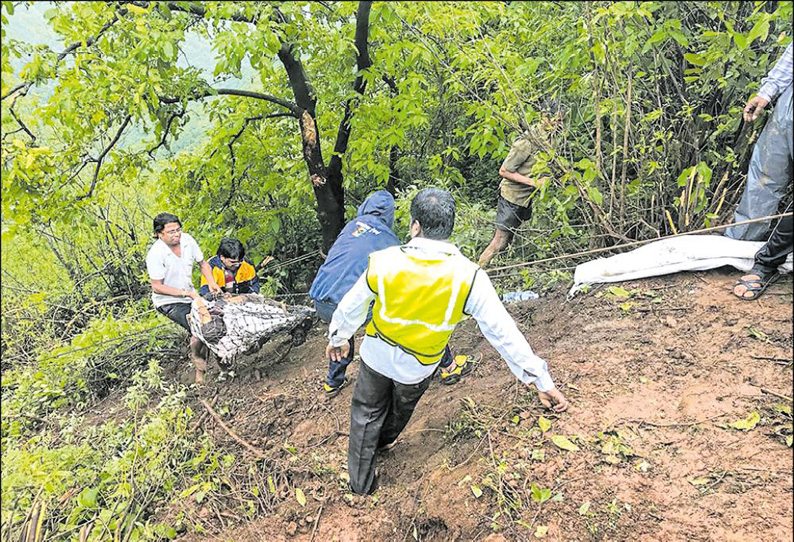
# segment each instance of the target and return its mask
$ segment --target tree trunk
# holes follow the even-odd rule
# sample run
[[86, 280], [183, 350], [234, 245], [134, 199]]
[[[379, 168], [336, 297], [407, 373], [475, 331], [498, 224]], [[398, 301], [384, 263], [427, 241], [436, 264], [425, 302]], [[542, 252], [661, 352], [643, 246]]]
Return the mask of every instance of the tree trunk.
[[317, 217], [321, 227], [323, 243], [322, 250], [326, 255], [344, 225], [344, 198], [341, 174], [329, 180], [320, 145], [320, 137], [315, 115], [316, 95], [306, 75], [300, 60], [295, 57], [291, 46], [284, 43], [278, 53], [279, 58], [284, 66], [297, 104], [303, 111], [299, 120], [304, 160], [307, 166], [317, 202]]
[[344, 197], [341, 171], [335, 176], [326, 175], [326, 169], [320, 147], [315, 119], [305, 110], [300, 119], [301, 136], [304, 160], [307, 165], [317, 204], [317, 217], [321, 227], [323, 241], [322, 252], [327, 254], [344, 225]]
[[[287, 72], [291, 88], [297, 104], [303, 111], [299, 120], [300, 124], [304, 161], [306, 161], [318, 206], [317, 217], [321, 225], [323, 241], [322, 250], [326, 255], [344, 226], [344, 198], [342, 160], [347, 148], [351, 131], [350, 120], [353, 114], [353, 102], [347, 99], [343, 116], [337, 134], [333, 154], [327, 168], [322, 155], [319, 130], [317, 126], [315, 113], [316, 95], [307, 77], [299, 58], [295, 58], [291, 45], [284, 43], [277, 54]], [[368, 51], [368, 35], [371, 1], [361, 1], [358, 7], [357, 14], [355, 43], [358, 51], [357, 58], [358, 73], [353, 86], [354, 91], [362, 96], [366, 86], [362, 71], [372, 66]]]
[[397, 161], [399, 157], [400, 148], [396, 145], [395, 145], [390, 148], [389, 157], [389, 172], [386, 190], [395, 197], [400, 184], [400, 178], [397, 169]]

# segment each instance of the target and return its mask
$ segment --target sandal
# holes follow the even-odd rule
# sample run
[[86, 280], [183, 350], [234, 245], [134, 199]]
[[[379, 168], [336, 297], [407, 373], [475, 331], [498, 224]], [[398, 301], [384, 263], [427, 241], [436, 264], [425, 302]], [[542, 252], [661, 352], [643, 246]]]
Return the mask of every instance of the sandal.
[[[749, 301], [757, 299], [766, 289], [778, 279], [780, 275], [777, 271], [766, 273], [754, 270], [751, 273], [740, 278], [734, 286], [733, 290], [733, 294], [743, 300]], [[742, 292], [737, 292], [737, 288], [741, 286], [746, 289]]]
[[456, 383], [464, 376], [472, 372], [475, 366], [482, 358], [482, 353], [478, 353], [470, 356], [464, 355], [455, 356], [453, 365], [447, 368], [443, 368], [441, 372], [441, 383], [447, 385], [451, 385]]

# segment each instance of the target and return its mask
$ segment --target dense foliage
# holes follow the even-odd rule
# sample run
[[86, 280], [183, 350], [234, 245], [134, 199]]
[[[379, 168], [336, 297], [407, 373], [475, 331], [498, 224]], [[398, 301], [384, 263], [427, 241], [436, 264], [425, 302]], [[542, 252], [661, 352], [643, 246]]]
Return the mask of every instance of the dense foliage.
[[[255, 261], [274, 254], [267, 287], [279, 295], [305, 291], [324, 251], [370, 190], [384, 187], [398, 195], [397, 235], [406, 235], [410, 196], [430, 184], [452, 189], [460, 205], [455, 240], [471, 258], [490, 240], [499, 166], [522, 123], [537, 121], [539, 100], [553, 95], [571, 108], [561, 132], [537, 161], [535, 172], [555, 179], [536, 196], [534, 219], [523, 227], [506, 260], [521, 261], [702, 227], [727, 220], [741, 193], [752, 144], [763, 124], [744, 125], [739, 111], [791, 38], [792, 2], [188, 2], [84, 2], [40, 3], [3, 1], [2, 6], [2, 427], [4, 536], [31, 524], [31, 510], [50, 501], [46, 526], [73, 540], [87, 522], [100, 520], [128, 540], [173, 536], [172, 526], [146, 523], [153, 505], [167, 505], [167, 494], [214, 482], [200, 474], [213, 444], [194, 440], [184, 426], [192, 415], [178, 386], [164, 385], [157, 368], [184, 357], [182, 337], [151, 309], [143, 264], [152, 216], [163, 209], [178, 214], [209, 255], [223, 235], [241, 238]], [[136, 408], [131, 418], [98, 426], [78, 420], [79, 411], [124, 387]], [[22, 13], [38, 14], [42, 31], [23, 35], [11, 32]], [[144, 486], [153, 472], [166, 472], [146, 494], [129, 487], [131, 479]], [[158, 401], [134, 401], [155, 389]]]

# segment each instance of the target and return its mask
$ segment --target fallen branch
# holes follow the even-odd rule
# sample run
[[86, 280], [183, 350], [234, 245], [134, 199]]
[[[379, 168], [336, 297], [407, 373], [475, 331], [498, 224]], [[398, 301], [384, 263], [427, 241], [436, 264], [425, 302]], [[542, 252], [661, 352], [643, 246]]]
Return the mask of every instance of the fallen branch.
[[653, 312], [674, 311], [684, 311], [689, 310], [693, 307], [664, 307], [658, 308], [653, 307], [649, 308], [637, 308], [638, 312]]
[[696, 425], [710, 421], [725, 415], [726, 414], [720, 414], [692, 422], [685, 422], [681, 423], [677, 422], [669, 423], [661, 423], [640, 419], [633, 419], [617, 420], [610, 425], [610, 428], [622, 422], [625, 423], [636, 423], [643, 424], [655, 427], [687, 427]]
[[791, 470], [772, 469], [753, 467], [739, 467], [740, 470], [752, 471], [761, 472], [767, 472], [777, 474], [786, 474], [790, 476], [794, 474]]
[[317, 518], [315, 520], [313, 528], [311, 535], [310, 542], [314, 542], [315, 536], [321, 515], [323, 511], [324, 503], [325, 502], [322, 502], [320, 507]]
[[787, 365], [791, 364], [794, 360], [785, 358], [751, 355], [750, 357], [753, 359], [760, 360], [771, 361], [777, 364], [782, 365]]
[[215, 420], [234, 440], [247, 449], [260, 459], [265, 459], [265, 453], [253, 446], [238, 435], [222, 421], [220, 417], [206, 401], [202, 398], [201, 403]]
[[[188, 432], [193, 432], [197, 430], [201, 425], [207, 416], [209, 412], [204, 412], [192, 425], [188, 430]], [[213, 397], [210, 403], [210, 406], [213, 407], [217, 401], [217, 396]]]
[[791, 402], [793, 401], [792, 398], [787, 396], [768, 389], [766, 388], [760, 387], [761, 391], [763, 392]]

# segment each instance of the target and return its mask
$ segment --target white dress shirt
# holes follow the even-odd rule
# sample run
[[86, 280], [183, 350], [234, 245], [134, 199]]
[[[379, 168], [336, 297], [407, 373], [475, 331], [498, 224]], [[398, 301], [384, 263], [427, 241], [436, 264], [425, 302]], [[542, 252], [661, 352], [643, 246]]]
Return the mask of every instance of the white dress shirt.
[[[160, 239], [156, 240], [147, 253], [146, 262], [147, 271], [150, 279], [163, 280], [164, 285], [174, 287], [182, 290], [191, 291], [195, 290], [192, 280], [192, 272], [194, 263], [201, 262], [204, 258], [203, 254], [194, 238], [188, 234], [183, 232], [180, 237], [181, 257], [176, 256], [169, 246]], [[152, 299], [154, 306], [158, 307], [174, 303], [191, 303], [191, 298], [161, 294], [153, 292]]]
[[[555, 387], [545, 361], [533, 353], [532, 349], [504, 307], [486, 273], [480, 269], [476, 274], [464, 311], [476, 320], [483, 335], [505, 360], [512, 373], [525, 384], [534, 383], [540, 391], [547, 391]], [[418, 383], [432, 374], [438, 364], [423, 365], [412, 355], [376, 337], [365, 336], [360, 351], [362, 361], [375, 371], [402, 384], [410, 385]], [[375, 300], [376, 295], [368, 286], [365, 272], [340, 302], [329, 326], [329, 338], [333, 346], [340, 346], [347, 342], [365, 321], [370, 303]], [[422, 259], [438, 259], [444, 255], [462, 257], [458, 248], [448, 242], [416, 237], [403, 247], [411, 256]]]

